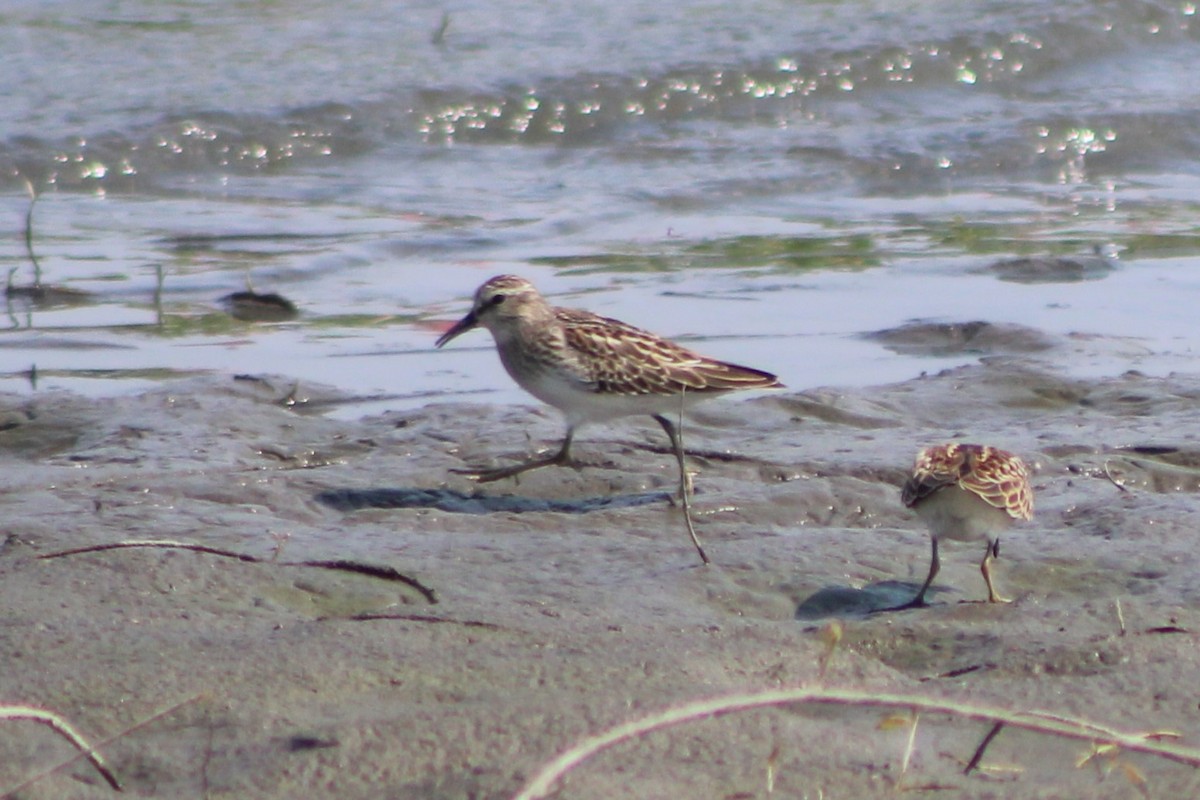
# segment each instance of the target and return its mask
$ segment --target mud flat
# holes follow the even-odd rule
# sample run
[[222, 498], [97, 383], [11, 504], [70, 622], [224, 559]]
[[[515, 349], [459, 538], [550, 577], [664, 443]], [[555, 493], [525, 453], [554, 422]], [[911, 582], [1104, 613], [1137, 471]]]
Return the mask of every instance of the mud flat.
[[[993, 327], [980, 364], [883, 387], [782, 392], [700, 406], [684, 423], [696, 484], [696, 527], [715, 564], [702, 568], [671, 502], [674, 464], [658, 426], [646, 419], [583, 430], [576, 444], [584, 469], [553, 469], [482, 487], [451, 470], [519, 458], [562, 435], [558, 417], [543, 408], [444, 404], [352, 421], [330, 420], [320, 410], [347, 398], [282, 377], [207, 376], [108, 401], [54, 393], [0, 398], [3, 540], [0, 544], [0, 700], [56, 710], [96, 743], [131, 797], [509, 798], [547, 761], [582, 737], [678, 703], [740, 692], [816, 685], [834, 620], [843, 630], [822, 685], [1080, 717], [1127, 732], [1176, 731], [1182, 744], [1200, 746], [1200, 573], [1196, 540], [1200, 522], [1200, 377], [1123, 373], [1095, 379], [1064, 378], [1063, 363], [1096, 355], [1114, 343]], [[905, 765], [911, 726], [878, 707], [812, 706], [763, 709], [692, 722], [613, 747], [568, 775], [562, 798], [793, 797], [857, 798], [888, 795], [976, 798], [1096, 797], [1185, 796], [1198, 785], [1192, 767], [1128, 751], [1091, 754], [1090, 744], [1004, 727], [969, 774], [963, 770], [991, 725], [941, 714], [922, 715]], [[930, 609], [869, 614], [914, 592], [928, 569], [928, 536], [897, 498], [897, 487], [918, 446], [951, 438], [992, 443], [1023, 454], [1035, 470], [1036, 519], [1005, 537], [994, 573], [1011, 606], [984, 605], [978, 547], [948, 544]], [[105, 798], [113, 792], [83, 760], [61, 738], [39, 724], [0, 721], [0, 789], [21, 798]], [[905, 347], [961, 347], [964, 331], [921, 328], [878, 334]], [[59, 551], [123, 541], [172, 540], [222, 552], [141, 546], [44, 558]], [[389, 568], [410, 581], [328, 566], [330, 561]]]

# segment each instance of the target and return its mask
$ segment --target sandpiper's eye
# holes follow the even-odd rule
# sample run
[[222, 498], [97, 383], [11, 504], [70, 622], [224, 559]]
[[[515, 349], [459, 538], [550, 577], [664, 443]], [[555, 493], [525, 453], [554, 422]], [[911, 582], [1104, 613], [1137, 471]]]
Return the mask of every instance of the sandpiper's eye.
[[492, 297], [490, 301], [490, 305], [494, 306], [498, 306], [505, 300], [506, 296], [502, 294], [499, 294]]

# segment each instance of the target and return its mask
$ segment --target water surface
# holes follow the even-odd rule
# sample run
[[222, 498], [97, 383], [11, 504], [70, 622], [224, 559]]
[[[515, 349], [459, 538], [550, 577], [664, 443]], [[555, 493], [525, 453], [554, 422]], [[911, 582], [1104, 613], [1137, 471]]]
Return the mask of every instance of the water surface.
[[[969, 350], [933, 356], [889, 349], [865, 334], [911, 322], [989, 321], [1114, 339], [1113, 356], [1067, 365], [1088, 374], [1195, 369], [1198, 243], [1197, 88], [1184, 79], [1196, 62], [1195, 8], [1191, 3], [1108, 2], [682, 3], [651, 9], [627, 2], [581, 2], [559, 10], [521, 2], [396, 5], [372, 0], [343, 3], [98, 2], [10, 3], [0, 20], [0, 219], [11, 233], [0, 242], [0, 266], [24, 289], [36, 279], [23, 237], [29, 186], [38, 196], [31, 233], [44, 284], [71, 292], [49, 297], [10, 296], [0, 346], [0, 388], [25, 392], [67, 388], [90, 394], [120, 393], [193, 372], [274, 372], [337, 386], [362, 399], [341, 412], [353, 415], [462, 395], [519, 402], [482, 332], [435, 353], [435, 331], [464, 312], [474, 286], [500, 271], [523, 274], [555, 297], [689, 341], [705, 352], [778, 372], [791, 387], [899, 380], [980, 357]], [[1097, 246], [1119, 254], [1111, 269], [1022, 280], [986, 268], [998, 259], [1088, 257]], [[296, 319], [269, 323], [238, 321], [220, 300], [248, 284], [294, 302]]]

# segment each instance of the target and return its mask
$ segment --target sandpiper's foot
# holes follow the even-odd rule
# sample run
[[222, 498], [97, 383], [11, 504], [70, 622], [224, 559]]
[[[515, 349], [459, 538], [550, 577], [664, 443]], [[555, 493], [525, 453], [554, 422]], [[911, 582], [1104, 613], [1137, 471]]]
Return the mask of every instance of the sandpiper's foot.
[[577, 469], [581, 466], [570, 457], [568, 442], [563, 448], [551, 456], [504, 467], [488, 469], [451, 469], [453, 473], [466, 475], [481, 483], [492, 482], [519, 475], [526, 472], [549, 466], [571, 466]]
[[991, 598], [984, 600], [959, 600], [959, 604], [976, 604], [980, 605], [987, 604], [1010, 604], [1014, 601], [1011, 599], [997, 596], [995, 599]]
[[511, 466], [488, 469], [450, 469], [452, 473], [466, 475], [480, 483], [487, 483], [517, 476], [523, 473], [550, 466], [576, 466], [572, 461], [555, 457], [545, 459], [539, 459]]
[[930, 604], [924, 600], [923, 596], [919, 596], [906, 603], [900, 605], [873, 609], [868, 613], [874, 614], [878, 613], [902, 611], [913, 609], [930, 607]]

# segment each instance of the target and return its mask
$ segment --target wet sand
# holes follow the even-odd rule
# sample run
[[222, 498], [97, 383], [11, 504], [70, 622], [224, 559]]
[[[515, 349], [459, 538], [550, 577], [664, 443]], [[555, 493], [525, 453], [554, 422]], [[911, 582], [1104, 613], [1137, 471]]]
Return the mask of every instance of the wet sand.
[[[547, 408], [446, 404], [345, 422], [321, 415], [340, 394], [279, 375], [242, 379], [219, 375], [172, 383], [133, 397], [95, 400], [64, 394], [0, 398], [5, 530], [0, 547], [2, 698], [59, 711], [101, 748], [132, 797], [502, 798], [510, 796], [545, 762], [583, 736], [686, 700], [817, 682], [827, 623], [839, 619], [845, 633], [824, 677], [827, 685], [1082, 716], [1127, 731], [1173, 730], [1200, 744], [1196, 491], [1200, 491], [1200, 377], [1123, 374], [1088, 380], [1064, 378], [1062, 366], [1138, 345], [1089, 336], [1061, 338], [1008, 326], [917, 326], [877, 335], [886, 345], [938, 352], [973, 347], [986, 354], [978, 365], [876, 388], [794, 390], [712, 402], [687, 417], [684, 432], [696, 479], [696, 528], [715, 564], [703, 568], [670, 501], [675, 466], [659, 427], [648, 419], [583, 429], [575, 444], [585, 468], [548, 470], [481, 487], [452, 470], [509, 462], [561, 437], [559, 417]], [[923, 715], [906, 774], [901, 769], [909, 728], [884, 725], [880, 709], [811, 707], [758, 710], [673, 728], [611, 749], [570, 775], [560, 797], [751, 798], [779, 797], [857, 798], [889, 795], [973, 798], [1131, 797], [1143, 779], [1151, 797], [1186, 796], [1197, 777], [1191, 768], [1146, 756], [1118, 753], [1076, 768], [1089, 745], [1005, 728], [987, 750], [981, 770], [962, 774], [987, 724]], [[929, 609], [869, 615], [914, 593], [928, 569], [929, 539], [915, 516], [900, 506], [897, 488], [918, 446], [951, 438], [995, 444], [1022, 454], [1035, 470], [1036, 518], [1006, 536], [993, 574], [1012, 605], [984, 605], [979, 547], [948, 543]], [[73, 757], [70, 747], [42, 725], [0, 722], [0, 793]], [[84, 761], [76, 761], [19, 791], [20, 798], [93, 798], [113, 794]], [[138, 548], [38, 559], [57, 550], [128, 540], [170, 539], [255, 555], [263, 564], [185, 550]], [[293, 565], [299, 561], [340, 559], [393, 568], [436, 592], [436, 604], [408, 585], [369, 575]]]

